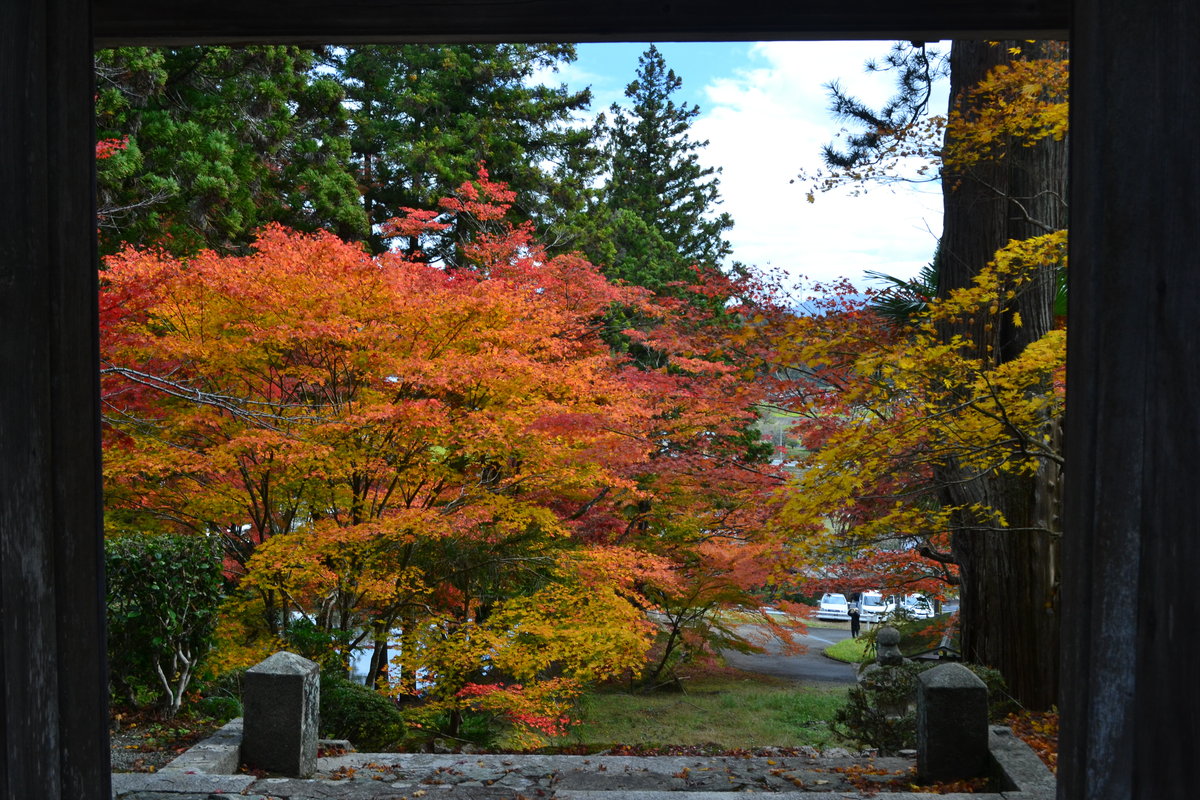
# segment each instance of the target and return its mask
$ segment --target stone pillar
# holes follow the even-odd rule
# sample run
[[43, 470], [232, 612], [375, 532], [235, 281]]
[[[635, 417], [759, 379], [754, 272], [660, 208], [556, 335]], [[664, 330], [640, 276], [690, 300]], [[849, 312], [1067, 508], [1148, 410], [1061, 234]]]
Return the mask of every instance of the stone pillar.
[[280, 651], [246, 671], [243, 687], [244, 729], [241, 754], [243, 762], [252, 767], [292, 777], [309, 778], [316, 770], [319, 717], [319, 668], [317, 664], [295, 654]]
[[917, 762], [919, 779], [925, 782], [946, 781], [985, 776], [989, 769], [988, 742], [988, 691], [983, 681], [962, 664], [945, 663], [920, 674], [917, 689]]

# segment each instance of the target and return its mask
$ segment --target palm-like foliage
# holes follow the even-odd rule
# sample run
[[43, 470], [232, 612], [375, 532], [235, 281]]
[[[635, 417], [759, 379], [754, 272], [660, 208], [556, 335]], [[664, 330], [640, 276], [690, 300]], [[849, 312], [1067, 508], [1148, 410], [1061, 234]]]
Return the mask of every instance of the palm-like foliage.
[[[876, 271], [865, 271], [865, 276], [885, 287], [869, 302], [869, 307], [879, 315], [899, 325], [907, 324], [917, 316], [927, 311], [929, 301], [938, 295], [939, 279], [940, 243], [932, 261], [924, 266], [915, 277], [907, 280]], [[1066, 318], [1068, 294], [1066, 268], [1060, 265], [1055, 273], [1056, 287], [1053, 312], [1056, 319]]]
[[921, 268], [915, 277], [907, 280], [875, 271], [866, 271], [866, 275], [871, 279], [885, 286], [870, 302], [869, 307], [879, 315], [899, 325], [906, 324], [927, 311], [929, 301], [937, 296], [939, 279], [938, 258], [936, 254], [933, 261]]

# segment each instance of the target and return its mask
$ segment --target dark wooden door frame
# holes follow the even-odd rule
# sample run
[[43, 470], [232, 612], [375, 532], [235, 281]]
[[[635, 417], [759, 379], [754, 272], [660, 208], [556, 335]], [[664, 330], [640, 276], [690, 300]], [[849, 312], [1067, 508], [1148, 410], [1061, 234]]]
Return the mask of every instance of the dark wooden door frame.
[[0, 713], [0, 792], [11, 798], [99, 798], [107, 796], [106, 687], [104, 667], [94, 228], [91, 205], [91, 44], [124, 43], [518, 40], [700, 40], [866, 38], [1038, 38], [1070, 32], [1073, 52], [1071, 317], [1065, 534], [1063, 729], [1059, 797], [1076, 799], [1184, 797], [1191, 787], [1200, 693], [1194, 671], [1199, 649], [1191, 627], [1200, 610], [1193, 578], [1200, 563], [1200, 412], [1200, 341], [1196, 300], [1200, 297], [1200, 165], [1193, 142], [1200, 118], [1194, 92], [1200, 60], [1200, 4], [1190, 0], [865, 0], [848, 5], [808, 0], [416, 0], [94, 0], [3, 0], [0, 4], [0, 311]]
[[229, 42], [267, 42], [316, 43], [368, 41], [749, 41], [759, 40], [1005, 38], [1065, 38], [1070, 26], [1071, 0], [858, 0], [851, 6], [823, 0], [743, 0], [734, 5], [725, 0], [411, 0], [270, 0], [254, 2], [227, 0], [93, 0], [97, 45]]

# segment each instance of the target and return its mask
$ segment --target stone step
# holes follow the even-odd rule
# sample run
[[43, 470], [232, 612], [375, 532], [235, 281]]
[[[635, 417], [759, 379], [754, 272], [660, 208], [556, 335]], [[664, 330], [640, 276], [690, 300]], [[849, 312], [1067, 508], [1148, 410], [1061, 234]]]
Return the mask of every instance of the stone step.
[[[698, 791], [662, 791], [612, 792], [588, 790], [556, 790], [548, 800], [685, 800], [732, 800], [730, 792]], [[760, 792], [769, 795], [770, 800], [929, 800], [931, 795], [906, 792], [882, 793], [871, 792], [867, 793], [839, 791], [796, 791], [792, 792]], [[1004, 800], [1000, 794], [951, 794], [936, 795], [941, 800]], [[739, 791], [740, 796], [748, 793]]]
[[[704, 791], [633, 791], [565, 790], [555, 790], [552, 800], [643, 800], [732, 800], [730, 792]], [[843, 800], [868, 796], [859, 793], [794, 791], [796, 792], [775, 792], [769, 793], [770, 800]], [[905, 794], [873, 795], [878, 798], [883, 797], [889, 800], [909, 797]], [[740, 796], [748, 792], [737, 792]]]
[[904, 758], [862, 758], [845, 755], [779, 756], [775, 757], [613, 756], [350, 754], [320, 759], [318, 777], [328, 780], [369, 781], [384, 784], [399, 792], [472, 787], [503, 787], [528, 796], [545, 796], [553, 791], [555, 797], [600, 795], [630, 797], [645, 793], [652, 798], [668, 792], [673, 797], [716, 795], [727, 797], [731, 793], [811, 793], [906, 788], [912, 778], [913, 760]]
[[[732, 800], [732, 794], [770, 794], [773, 800], [859, 800], [876, 797], [898, 800], [924, 800], [929, 796], [910, 793], [915, 759], [856, 756], [838, 748], [822, 753], [808, 749], [798, 755], [750, 756], [588, 756], [484, 754], [385, 754], [349, 753], [318, 758], [318, 774], [310, 780], [248, 774], [210, 774], [204, 770], [219, 761], [212, 753], [223, 747], [235, 747], [232, 728], [210, 745], [154, 774], [113, 774], [113, 797], [125, 800], [208, 800], [219, 795], [240, 795], [250, 800], [558, 800]], [[1004, 775], [1003, 791], [1018, 791], [1022, 800], [1054, 800], [1055, 780], [1033, 752], [1006, 728], [998, 727], [991, 730], [990, 752]], [[954, 800], [1000, 800], [1001, 794], [941, 795]]]

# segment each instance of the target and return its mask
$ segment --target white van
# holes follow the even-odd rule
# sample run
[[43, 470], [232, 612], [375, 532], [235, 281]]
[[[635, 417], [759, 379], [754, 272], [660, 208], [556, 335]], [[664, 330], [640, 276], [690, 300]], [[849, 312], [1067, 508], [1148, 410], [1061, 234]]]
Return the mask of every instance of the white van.
[[851, 603], [858, 607], [861, 622], [880, 622], [886, 618], [889, 608], [882, 593], [878, 591], [868, 591], [851, 594]]
[[904, 596], [900, 604], [904, 614], [911, 619], [928, 619], [935, 616], [934, 607], [932, 603], [925, 596], [918, 594], [911, 594]]

